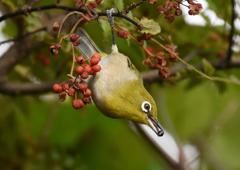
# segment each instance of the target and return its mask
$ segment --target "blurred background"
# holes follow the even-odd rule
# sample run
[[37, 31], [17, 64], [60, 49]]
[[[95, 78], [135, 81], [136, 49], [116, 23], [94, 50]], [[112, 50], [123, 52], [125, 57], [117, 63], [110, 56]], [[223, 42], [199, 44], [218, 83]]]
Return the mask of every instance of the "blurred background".
[[[59, 103], [57, 96], [51, 92], [33, 93], [26, 95], [14, 95], [0, 84], [0, 170], [7, 170], [93, 170], [105, 169], [120, 170], [124, 169], [131, 170], [161, 170], [173, 169], [165, 157], [143, 137], [130, 128], [127, 120], [115, 120], [104, 116], [93, 104], [76, 111], [72, 108], [70, 99]], [[158, 105], [159, 115], [159, 120], [180, 147], [190, 146], [194, 149], [195, 157], [191, 157], [192, 169], [211, 170], [240, 170], [240, 134], [239, 130], [240, 116], [240, 85], [211, 81], [207, 80], [176, 62], [172, 67], [176, 65], [181, 68], [171, 80], [165, 81], [159, 78], [151, 82], [146, 82], [146, 86], [153, 96]], [[197, 2], [202, 4], [203, 9], [199, 15], [193, 16], [188, 15], [188, 8], [181, 4], [183, 14], [175, 18], [174, 22], [169, 22], [157, 11], [156, 6], [147, 3], [132, 11], [129, 15], [136, 20], [145, 17], [153, 19], [161, 26], [161, 33], [157, 36], [164, 43], [174, 43], [181, 58], [197, 67], [203, 65], [205, 73], [224, 78], [231, 81], [239, 82], [240, 72], [240, 12], [240, 2], [232, 0], [198, 0]], [[57, 42], [56, 35], [51, 31], [51, 27], [54, 22], [62, 19], [67, 12], [59, 10], [47, 10], [11, 18], [4, 20], [0, 19], [0, 42], [5, 41], [42, 28], [45, 31], [40, 31], [25, 40], [19, 39], [5, 43], [0, 43], [0, 76], [2, 76], [4, 64], [1, 59], [7, 56], [19, 56], [14, 65], [7, 69], [6, 81], [13, 82], [13, 90], [15, 84], [28, 82], [38, 84], [43, 82], [64, 81], [71, 66], [71, 55], [67, 48], [61, 52], [58, 58], [49, 53], [49, 46]], [[110, 29], [106, 20], [100, 20], [87, 23], [84, 27], [99, 47], [106, 52], [110, 52], [111, 42], [111, 36]], [[143, 49], [134, 41], [118, 38], [117, 43], [121, 52], [129, 56], [134, 64], [140, 71], [145, 73], [150, 71], [143, 63], [145, 56]], [[0, 0], [1, 15], [30, 7], [45, 6], [51, 4], [56, 4], [56, 0], [41, 0], [37, 1], [17, 0]], [[138, 2], [131, 0], [104, 0], [97, 10], [102, 11], [111, 7], [123, 9], [133, 2]], [[230, 55], [234, 64], [224, 65], [217, 65], [218, 61], [223, 61], [225, 57]], [[172, 149], [171, 142], [166, 140], [162, 146], [166, 152]], [[131, 31], [135, 28], [131, 25], [120, 19], [115, 19]], [[61, 5], [74, 7], [74, 1], [60, 0]], [[20, 47], [20, 51], [14, 52], [15, 47]], [[174, 150], [169, 156], [176, 157]], [[160, 0], [158, 4], [164, 4], [165, 0]], [[160, 143], [162, 138], [156, 138]], [[182, 4], [188, 4], [184, 0]]]

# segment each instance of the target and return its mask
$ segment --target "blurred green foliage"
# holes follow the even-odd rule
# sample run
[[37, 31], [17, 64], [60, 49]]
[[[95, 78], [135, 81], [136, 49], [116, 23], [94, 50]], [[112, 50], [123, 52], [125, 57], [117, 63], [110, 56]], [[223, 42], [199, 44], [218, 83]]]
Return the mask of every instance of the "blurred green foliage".
[[[169, 169], [168, 165], [163, 160], [142, 138], [131, 131], [126, 121], [107, 118], [100, 113], [94, 105], [88, 107], [76, 112], [69, 101], [61, 103], [48, 94], [40, 96], [24, 96], [12, 97], [0, 95], [0, 104], [1, 108], [0, 117], [0, 170], [20, 169], [27, 170], [58, 170], [62, 169], [81, 170], [110, 169], [116, 170], [127, 169], [150, 170]], [[166, 129], [175, 135], [183, 144], [190, 143], [198, 148], [200, 155], [200, 169], [219, 169], [236, 170], [240, 169], [239, 157], [240, 153], [240, 135], [239, 130], [240, 114], [240, 87], [226, 84], [210, 82], [189, 71], [181, 71], [179, 81], [168, 83], [156, 83], [148, 86], [159, 106], [159, 118]], [[211, 74], [226, 77], [236, 76], [237, 79], [240, 75], [239, 69], [212, 71], [208, 61], [214, 61], [219, 59], [218, 53], [227, 51], [228, 46], [227, 31], [224, 26], [213, 27], [209, 24], [200, 27], [186, 24], [183, 17], [178, 17], [173, 23], [169, 23], [160, 15], [156, 11], [153, 5], [144, 5], [129, 14], [141, 20], [142, 16], [156, 20], [161, 27], [161, 33], [157, 38], [163, 43], [173, 43], [177, 45], [179, 54], [183, 58], [193, 52], [198, 52], [191, 59], [190, 63], [197, 64], [205, 62], [205, 69], [210, 70]], [[29, 54], [29, 59], [19, 64], [29, 71], [28, 73], [43, 81], [52, 80], [64, 80], [70, 68], [71, 57], [68, 50], [62, 51], [57, 59], [50, 55], [48, 51], [48, 45], [57, 41], [49, 35], [39, 34], [34, 36], [34, 40], [44, 40], [45, 44]], [[92, 22], [84, 26], [97, 45], [105, 52], [109, 52], [111, 43], [109, 24], [104, 20]], [[116, 38], [120, 51], [131, 57], [132, 61], [140, 71], [148, 70], [142, 63], [144, 56], [143, 50], [132, 40], [125, 40]], [[209, 8], [215, 11], [216, 15], [229, 22], [231, 14], [231, 6], [229, 1], [220, 0], [216, 1], [208, 0]], [[24, 16], [25, 29], [29, 31], [37, 28], [42, 24], [41, 15], [35, 15]], [[13, 20], [8, 20], [1, 31], [6, 36], [11, 38], [17, 35], [19, 31]], [[127, 0], [122, 1], [110, 0], [104, 1], [99, 10], [115, 7], [122, 9], [132, 2]], [[25, 0], [3, 0], [0, 7], [11, 11], [26, 4]], [[51, 65], [45, 66], [35, 58], [38, 53], [44, 54], [51, 59]], [[15, 71], [11, 71], [10, 80], [26, 81], [27, 78]], [[41, 0], [33, 5], [36, 6], [45, 5], [55, 3], [55, 0]], [[136, 31], [133, 26], [120, 19], [116, 19], [118, 23], [130, 29], [130, 31]], [[63, 12], [56, 11], [43, 12], [45, 14], [63, 14]], [[73, 5], [73, 1], [61, 0], [62, 4]], [[236, 60], [239, 54], [235, 56]]]

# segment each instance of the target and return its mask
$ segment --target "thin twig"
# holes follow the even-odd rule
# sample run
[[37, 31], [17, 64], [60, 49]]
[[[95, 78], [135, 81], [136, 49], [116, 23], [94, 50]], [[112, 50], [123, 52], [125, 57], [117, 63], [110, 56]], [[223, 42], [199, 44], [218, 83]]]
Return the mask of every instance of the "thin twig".
[[132, 10], [139, 7], [141, 5], [145, 2], [147, 1], [145, 0], [140, 0], [139, 2], [133, 3], [129, 6], [123, 11], [123, 14], [127, 14]]

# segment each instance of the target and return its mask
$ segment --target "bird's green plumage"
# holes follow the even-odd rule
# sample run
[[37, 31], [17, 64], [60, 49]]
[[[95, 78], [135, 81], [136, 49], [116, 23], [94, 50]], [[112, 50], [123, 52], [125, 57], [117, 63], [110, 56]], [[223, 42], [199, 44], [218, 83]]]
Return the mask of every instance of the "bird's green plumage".
[[102, 68], [101, 72], [92, 80], [93, 98], [98, 107], [103, 111], [103, 113], [111, 117], [120, 118], [124, 118], [132, 120], [138, 122], [143, 123], [147, 122], [146, 114], [141, 109], [141, 105], [143, 101], [148, 101], [151, 103], [153, 116], [156, 117], [157, 113], [156, 104], [151, 96], [144, 87], [141, 77], [139, 73], [131, 62], [128, 57], [118, 52], [113, 52], [104, 58], [103, 58], [101, 62]]

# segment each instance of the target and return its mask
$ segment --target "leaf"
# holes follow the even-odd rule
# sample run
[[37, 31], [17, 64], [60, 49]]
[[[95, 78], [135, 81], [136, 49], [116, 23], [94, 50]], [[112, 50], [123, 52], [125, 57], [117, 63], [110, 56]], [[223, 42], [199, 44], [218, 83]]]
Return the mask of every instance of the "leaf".
[[149, 19], [145, 17], [140, 20], [140, 24], [143, 26], [143, 30], [140, 32], [144, 33], [148, 33], [154, 35], [155, 35], [161, 32], [161, 29], [158, 23], [151, 19]]
[[100, 21], [100, 25], [103, 31], [104, 38], [109, 38], [111, 34], [111, 29], [109, 25], [109, 22], [104, 20], [100, 20], [99, 23]]
[[2, 3], [8, 7], [13, 11], [16, 10], [16, 6], [12, 1], [6, 0], [2, 0]]
[[124, 2], [121, 0], [114, 0], [115, 8], [116, 8], [121, 11], [122, 10], [124, 9]]
[[2, 27], [2, 32], [8, 37], [15, 37], [17, 35], [18, 31], [18, 30], [15, 23], [13, 21], [9, 20], [7, 20], [6, 23], [5, 22], [3, 29]]
[[205, 73], [210, 76], [214, 74], [215, 73], [215, 69], [209, 61], [205, 59], [202, 60], [203, 65], [203, 69], [204, 73]]

